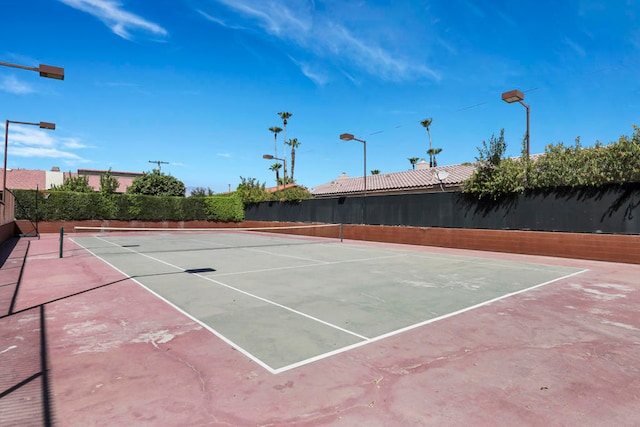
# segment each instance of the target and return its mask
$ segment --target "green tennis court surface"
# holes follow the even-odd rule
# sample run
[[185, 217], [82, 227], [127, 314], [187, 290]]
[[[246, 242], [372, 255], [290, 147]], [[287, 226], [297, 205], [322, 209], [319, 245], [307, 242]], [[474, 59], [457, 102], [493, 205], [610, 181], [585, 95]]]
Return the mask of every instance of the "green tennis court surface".
[[578, 269], [530, 263], [502, 261], [341, 243], [338, 239], [311, 238], [252, 232], [183, 233], [157, 232], [153, 234], [124, 233], [77, 237], [73, 240], [195, 320], [272, 373], [277, 373], [408, 330], [483, 304], [582, 272]]

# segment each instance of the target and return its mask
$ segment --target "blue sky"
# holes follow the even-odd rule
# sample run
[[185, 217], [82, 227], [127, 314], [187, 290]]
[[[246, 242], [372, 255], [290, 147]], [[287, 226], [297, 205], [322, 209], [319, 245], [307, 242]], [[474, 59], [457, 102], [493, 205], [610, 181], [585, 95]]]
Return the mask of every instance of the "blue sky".
[[[276, 179], [262, 155], [274, 153], [274, 138], [267, 128], [283, 124], [277, 112], [291, 112], [286, 135], [302, 142], [296, 154], [295, 179], [309, 188], [330, 181], [344, 171], [350, 176], [362, 176], [362, 143], [339, 141], [339, 134], [348, 132], [367, 140], [367, 168], [386, 173], [410, 169], [409, 157], [425, 157], [430, 141], [420, 121], [430, 116], [433, 146], [444, 149], [438, 159], [439, 166], [475, 160], [477, 147], [504, 128], [510, 156], [519, 154], [526, 125], [523, 106], [501, 102], [501, 92], [519, 88], [531, 108], [531, 153], [542, 152], [547, 144], [561, 142], [572, 144], [579, 135], [583, 145], [613, 141], [632, 132], [632, 124], [640, 124], [640, 0], [492, 1], [450, 0], [417, 1], [263, 0], [22, 0], [3, 3], [3, 24], [0, 28], [0, 61], [31, 66], [41, 63], [65, 68], [65, 81], [38, 78], [37, 73], [0, 66], [0, 120], [56, 122], [58, 128], [52, 132], [29, 126], [10, 125], [8, 168], [76, 170], [80, 168], [143, 172], [158, 167], [148, 161], [163, 160], [162, 171], [180, 179], [189, 187], [208, 187], [220, 193], [236, 187], [242, 175], [273, 185]], [[278, 136], [278, 155], [283, 156], [283, 132]]]

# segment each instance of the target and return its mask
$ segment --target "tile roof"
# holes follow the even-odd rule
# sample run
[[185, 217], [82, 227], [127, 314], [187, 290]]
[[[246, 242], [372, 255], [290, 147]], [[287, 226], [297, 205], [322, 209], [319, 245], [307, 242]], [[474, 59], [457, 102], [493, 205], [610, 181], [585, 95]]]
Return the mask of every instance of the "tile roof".
[[[424, 168], [413, 170], [383, 174], [367, 175], [367, 193], [386, 193], [440, 189], [440, 183], [446, 188], [458, 188], [464, 180], [468, 179], [477, 168], [474, 164], [440, 166], [432, 168]], [[335, 180], [315, 187], [310, 191], [317, 197], [345, 195], [363, 193], [363, 181], [362, 177], [349, 178], [344, 174]], [[441, 180], [435, 175], [439, 172], [446, 172], [446, 177]]]
[[[78, 173], [72, 172], [62, 172], [57, 170], [47, 171], [39, 170], [11, 169], [7, 168], [7, 188], [12, 189], [17, 189], [34, 190], [38, 188], [42, 190], [51, 189], [47, 187], [47, 174], [60, 174], [60, 185], [67, 177], [88, 176], [89, 184], [96, 191], [100, 190], [100, 176], [108, 171], [83, 169], [78, 169]], [[111, 175], [117, 178], [119, 182], [118, 192], [124, 193], [136, 177], [144, 175], [142, 173], [132, 172], [123, 172], [111, 171]], [[3, 188], [3, 169], [0, 167], [0, 188]]]
[[[6, 187], [9, 189], [26, 189], [24, 190], [40, 188], [41, 189], [46, 189], [46, 172], [42, 170], [11, 169], [7, 168], [6, 175], [7, 183]], [[3, 169], [0, 167], [0, 188], [4, 188], [3, 180], [4, 176]]]

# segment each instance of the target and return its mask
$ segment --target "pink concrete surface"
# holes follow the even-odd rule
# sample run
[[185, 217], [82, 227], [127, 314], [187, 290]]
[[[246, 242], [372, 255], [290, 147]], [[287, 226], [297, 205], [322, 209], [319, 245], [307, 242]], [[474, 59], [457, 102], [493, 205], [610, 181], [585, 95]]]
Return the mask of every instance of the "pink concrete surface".
[[46, 304], [46, 314], [53, 409], [57, 426], [305, 426], [328, 425], [353, 426], [551, 426], [639, 426], [640, 422], [640, 266], [423, 247], [416, 250], [538, 262], [586, 268], [588, 272], [349, 351], [274, 376], [200, 326], [87, 252], [66, 241], [64, 259], [58, 259], [58, 235], [42, 235], [41, 239], [31, 241], [16, 310], [59, 298], [100, 285], [114, 284]]

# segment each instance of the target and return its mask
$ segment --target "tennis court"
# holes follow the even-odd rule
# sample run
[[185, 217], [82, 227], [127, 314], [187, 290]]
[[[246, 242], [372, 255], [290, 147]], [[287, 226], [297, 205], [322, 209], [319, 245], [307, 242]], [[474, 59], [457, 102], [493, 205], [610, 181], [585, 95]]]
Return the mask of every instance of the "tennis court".
[[582, 273], [584, 269], [551, 265], [429, 253], [341, 242], [337, 228], [334, 238], [294, 236], [268, 231], [218, 230], [205, 232], [181, 231], [129, 232], [98, 232], [91, 236], [76, 237], [72, 240], [188, 316], [272, 373], [276, 374], [443, 319], [497, 300]]
[[7, 389], [0, 393], [0, 425], [38, 425], [48, 414], [56, 425], [235, 425], [239, 426], [410, 425], [584, 425], [634, 425], [640, 416], [639, 344], [640, 265], [346, 240], [329, 228], [303, 231], [314, 236], [288, 235], [267, 230], [117, 232], [96, 230], [65, 234], [62, 258], [59, 236], [47, 233], [16, 246], [16, 263], [7, 262], [0, 272], [3, 283], [19, 283], [7, 315], [0, 318], [0, 360]]

